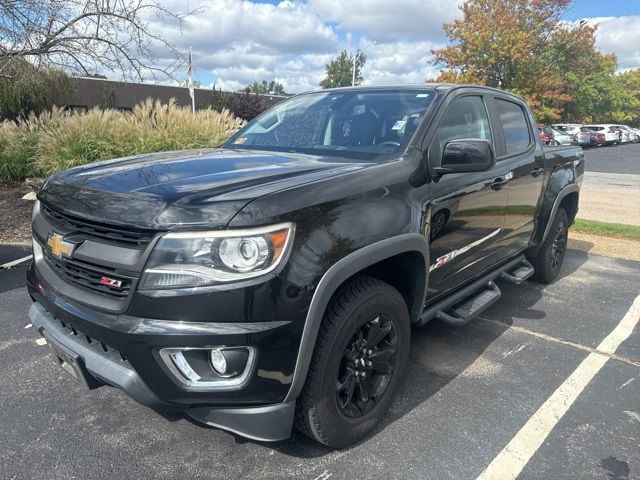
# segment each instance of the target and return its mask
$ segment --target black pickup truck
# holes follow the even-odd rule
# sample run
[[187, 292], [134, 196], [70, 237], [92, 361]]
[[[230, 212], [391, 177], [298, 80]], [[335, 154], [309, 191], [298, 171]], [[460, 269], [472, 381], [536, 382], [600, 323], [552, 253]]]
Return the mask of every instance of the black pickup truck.
[[221, 148], [152, 154], [97, 163], [65, 171], [48, 179], [40, 190], [33, 214], [33, 262], [27, 272], [28, 290], [34, 301], [28, 318], [48, 343], [57, 363], [89, 389], [105, 384], [120, 388], [136, 400], [157, 410], [184, 411], [195, 420], [259, 440], [274, 441], [289, 438], [293, 426], [323, 444], [338, 447], [353, 443], [371, 431], [387, 411], [402, 378], [409, 356], [411, 327], [437, 320], [455, 326], [463, 326], [501, 297], [497, 279], [518, 284], [530, 277], [546, 284], [558, 275], [565, 253], [568, 229], [576, 216], [584, 163], [580, 147], [542, 147], [530, 109], [522, 99], [495, 89], [472, 86], [424, 85], [415, 86], [358, 87], [301, 94], [273, 107], [233, 135]]

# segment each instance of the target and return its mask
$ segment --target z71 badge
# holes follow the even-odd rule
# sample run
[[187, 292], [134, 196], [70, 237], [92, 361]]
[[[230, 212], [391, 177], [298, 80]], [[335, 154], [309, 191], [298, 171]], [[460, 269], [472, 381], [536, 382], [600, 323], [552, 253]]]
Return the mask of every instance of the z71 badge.
[[101, 285], [104, 285], [113, 288], [121, 288], [122, 286], [122, 281], [117, 279], [111, 278], [106, 276], [102, 276], [100, 282]]

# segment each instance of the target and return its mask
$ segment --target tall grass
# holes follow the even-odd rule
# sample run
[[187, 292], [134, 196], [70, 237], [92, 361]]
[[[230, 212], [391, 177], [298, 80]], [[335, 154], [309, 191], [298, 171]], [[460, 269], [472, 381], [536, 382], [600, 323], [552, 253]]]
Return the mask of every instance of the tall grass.
[[42, 113], [38, 115], [31, 114], [28, 118], [16, 122], [10, 121], [0, 122], [0, 180], [10, 180], [21, 179], [34, 175], [36, 170], [35, 159], [37, 154], [39, 141], [44, 131], [57, 128], [64, 114], [63, 109], [55, 108], [51, 111]]
[[233, 116], [226, 110], [218, 112], [209, 109], [196, 111], [194, 115], [189, 108], [179, 107], [171, 100], [167, 105], [148, 99], [135, 107], [132, 112], [122, 112], [95, 108], [86, 113], [66, 112], [57, 108], [39, 115], [33, 115], [17, 123], [11, 122], [0, 123], [0, 180], [19, 180], [31, 176], [47, 176], [65, 169], [96, 161], [137, 154], [191, 148], [201, 148], [219, 145], [242, 125], [243, 121]]

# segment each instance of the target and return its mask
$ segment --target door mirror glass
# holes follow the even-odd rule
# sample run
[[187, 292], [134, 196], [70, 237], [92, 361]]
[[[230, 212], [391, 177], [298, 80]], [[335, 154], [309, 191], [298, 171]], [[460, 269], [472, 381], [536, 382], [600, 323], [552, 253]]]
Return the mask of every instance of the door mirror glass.
[[486, 171], [491, 168], [495, 163], [495, 158], [490, 141], [481, 139], [458, 139], [447, 142], [443, 151], [441, 167], [435, 168], [435, 172], [439, 174]]

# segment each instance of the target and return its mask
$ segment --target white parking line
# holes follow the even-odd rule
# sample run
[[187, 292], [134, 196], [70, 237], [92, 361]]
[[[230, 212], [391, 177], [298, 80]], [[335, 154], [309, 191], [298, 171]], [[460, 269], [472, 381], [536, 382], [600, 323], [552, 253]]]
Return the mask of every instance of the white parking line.
[[28, 255], [28, 256], [9, 262], [2, 265], [0, 265], [0, 270], [9, 269], [20, 264], [30, 260], [33, 256], [32, 255]]
[[614, 354], [619, 345], [630, 336], [640, 317], [640, 294], [635, 300], [628, 311], [613, 331], [600, 343], [595, 352], [590, 353], [575, 370], [542, 405], [480, 475], [476, 480], [498, 480], [515, 479], [533, 456], [555, 426], [569, 409], [579, 395], [604, 365], [610, 357], [605, 354]]

